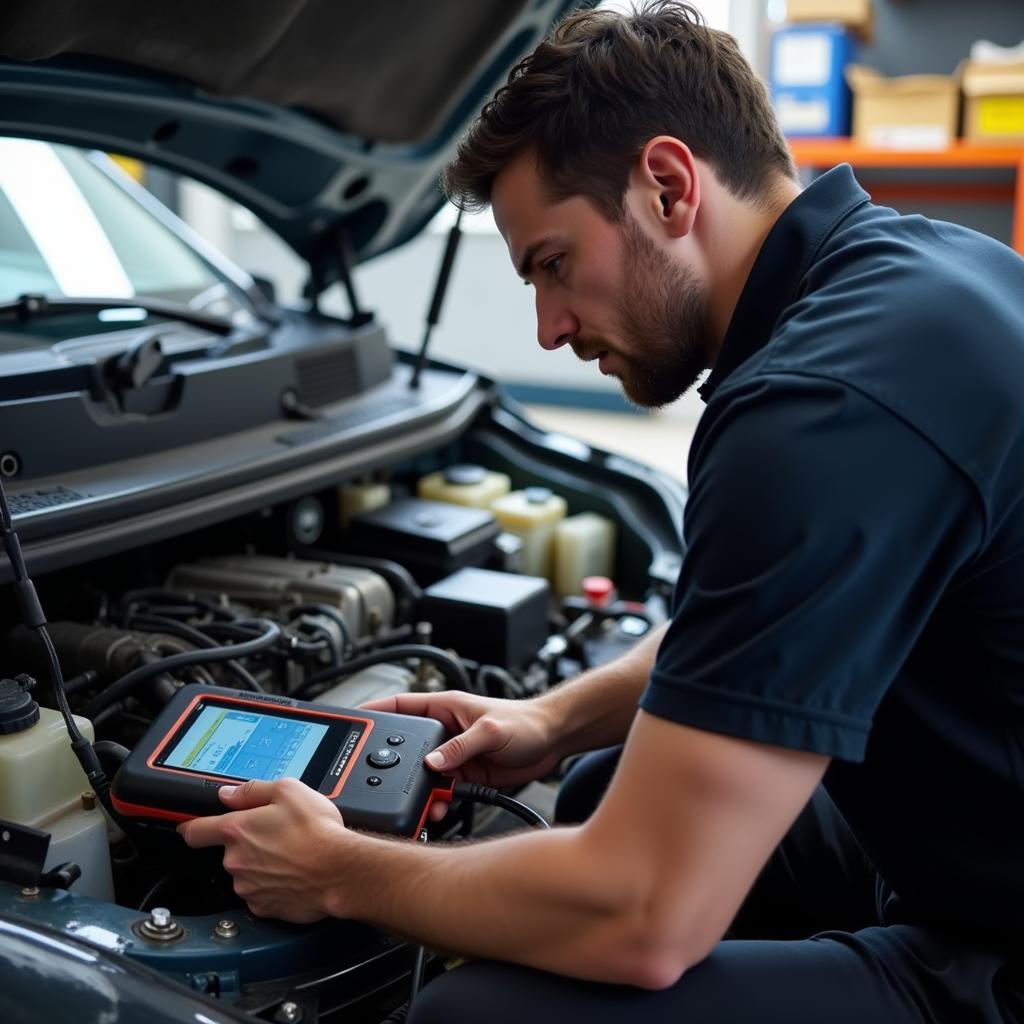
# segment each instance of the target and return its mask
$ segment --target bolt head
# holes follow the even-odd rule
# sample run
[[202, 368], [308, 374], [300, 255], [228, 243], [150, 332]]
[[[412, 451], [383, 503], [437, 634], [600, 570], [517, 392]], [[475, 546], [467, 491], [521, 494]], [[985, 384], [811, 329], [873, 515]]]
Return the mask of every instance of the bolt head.
[[229, 919], [223, 919], [216, 924], [214, 928], [214, 935], [218, 938], [228, 939], [237, 937], [240, 933], [240, 929], [237, 923]]
[[273, 1019], [281, 1024], [297, 1024], [303, 1020], [303, 1012], [301, 1007], [296, 1003], [292, 1001], [285, 1001], [280, 1006]]
[[158, 907], [152, 909], [150, 913], [150, 922], [155, 928], [164, 929], [168, 928], [171, 923], [171, 914], [168, 908]]

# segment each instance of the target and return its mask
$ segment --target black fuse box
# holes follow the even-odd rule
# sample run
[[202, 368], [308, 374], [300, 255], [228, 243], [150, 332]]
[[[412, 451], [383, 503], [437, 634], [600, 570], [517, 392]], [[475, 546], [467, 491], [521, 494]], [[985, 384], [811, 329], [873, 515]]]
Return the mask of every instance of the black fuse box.
[[420, 616], [434, 625], [433, 642], [443, 647], [451, 647], [461, 656], [507, 669], [522, 666], [532, 658], [548, 637], [549, 585], [543, 578], [472, 568], [466, 568], [427, 588], [420, 606]]
[[467, 566], [483, 566], [495, 556], [495, 545], [500, 529], [493, 514], [487, 510], [409, 497], [352, 517], [345, 545], [354, 552], [392, 559], [406, 567], [421, 585], [431, 583]]

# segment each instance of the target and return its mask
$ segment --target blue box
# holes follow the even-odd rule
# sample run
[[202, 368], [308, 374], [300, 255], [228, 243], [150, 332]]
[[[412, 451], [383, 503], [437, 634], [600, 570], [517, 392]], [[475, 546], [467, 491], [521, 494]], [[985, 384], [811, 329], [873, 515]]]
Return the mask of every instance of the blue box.
[[849, 136], [851, 124], [851, 93], [844, 76], [844, 69], [854, 56], [855, 43], [851, 32], [839, 23], [827, 23], [794, 25], [777, 30], [772, 39], [770, 84], [773, 102], [780, 125], [785, 135], [793, 137]]

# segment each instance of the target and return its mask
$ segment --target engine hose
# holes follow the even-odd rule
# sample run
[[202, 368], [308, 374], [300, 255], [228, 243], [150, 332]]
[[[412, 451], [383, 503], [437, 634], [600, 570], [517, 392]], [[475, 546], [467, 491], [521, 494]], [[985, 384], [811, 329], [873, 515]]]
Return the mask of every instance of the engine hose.
[[186, 652], [157, 660], [138, 667], [112, 684], [92, 699], [83, 711], [84, 715], [91, 719], [107, 707], [133, 692], [146, 681], [158, 675], [196, 664], [234, 660], [264, 651], [273, 646], [281, 635], [281, 628], [269, 620], [256, 620], [265, 628], [262, 635], [251, 640], [227, 646]]
[[421, 644], [403, 644], [368, 653], [352, 659], [341, 665], [322, 670], [307, 678], [295, 695], [300, 695], [319, 684], [331, 682], [377, 664], [391, 663], [413, 658], [417, 658], [432, 662], [440, 671], [451, 688], [467, 691], [471, 691], [471, 684], [466, 670], [456, 658], [441, 649]]
[[[191, 642], [194, 646], [205, 649], [216, 649], [221, 645], [199, 629], [163, 616], [147, 614], [137, 614], [128, 619], [126, 624], [130, 627], [136, 624], [141, 627], [155, 630]], [[246, 689], [260, 692], [262, 688], [256, 679], [236, 660], [232, 659], [225, 662], [225, 667], [235, 675]]]

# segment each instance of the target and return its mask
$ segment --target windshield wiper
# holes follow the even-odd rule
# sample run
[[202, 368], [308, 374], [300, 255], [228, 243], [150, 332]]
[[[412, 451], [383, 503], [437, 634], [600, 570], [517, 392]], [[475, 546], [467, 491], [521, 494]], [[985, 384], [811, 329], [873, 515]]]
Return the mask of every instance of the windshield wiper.
[[23, 294], [12, 302], [0, 303], [0, 320], [15, 320], [21, 322], [34, 319], [80, 313], [99, 312], [108, 309], [141, 309], [150, 314], [194, 325], [222, 335], [231, 334], [233, 324], [224, 317], [197, 311], [180, 303], [149, 298], [93, 297], [50, 297], [40, 294]]

